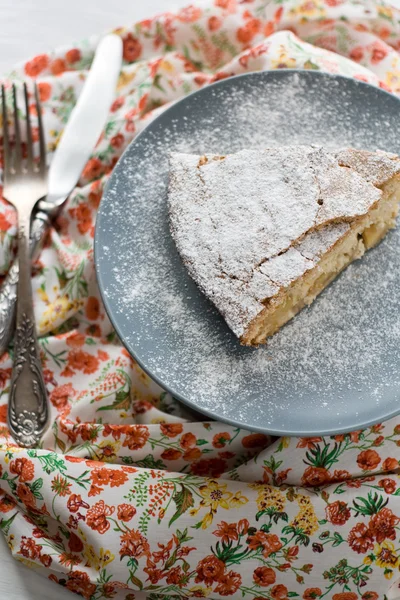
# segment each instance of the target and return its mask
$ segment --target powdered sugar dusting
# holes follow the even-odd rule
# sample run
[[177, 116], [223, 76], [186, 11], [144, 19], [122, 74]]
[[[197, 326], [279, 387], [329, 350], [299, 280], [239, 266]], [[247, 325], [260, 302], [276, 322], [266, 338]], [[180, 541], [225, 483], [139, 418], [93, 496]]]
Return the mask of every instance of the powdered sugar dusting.
[[[246, 76], [247, 83], [225, 82], [190, 100], [191, 104], [174, 106], [166, 120], [153, 123], [128, 151], [115, 171], [100, 210], [96, 244], [96, 255], [106, 303], [122, 338], [150, 373], [176, 395], [204, 411], [255, 429], [266, 429], [278, 433], [320, 433], [352, 429], [395, 413], [400, 386], [399, 352], [400, 328], [398, 293], [400, 287], [399, 230], [390, 233], [381, 245], [348, 269], [309, 309], [305, 309], [261, 349], [242, 348], [213, 306], [208, 302], [188, 275], [169, 233], [167, 204], [168, 158], [171, 152], [224, 154], [248, 148], [262, 148], [287, 144], [321, 144], [332, 148], [357, 147], [398, 153], [397, 126], [400, 117], [395, 98], [388, 96], [381, 102], [363, 98], [364, 86], [360, 92], [364, 109], [360, 111], [352, 94], [353, 82], [340, 82], [309, 73], [300, 76], [287, 73]], [[310, 242], [309, 252], [314, 253], [315, 245]], [[103, 253], [102, 243], [110, 248]]]
[[[241, 337], [257, 314], [263, 310], [265, 301], [272, 298], [318, 263], [322, 248], [329, 249], [329, 240], [337, 241], [341, 235], [332, 235], [332, 228], [343, 232], [342, 221], [350, 221], [368, 212], [381, 197], [381, 191], [351, 168], [339, 165], [335, 156], [318, 146], [282, 146], [260, 150], [245, 150], [224, 157], [175, 154], [171, 156], [170, 180], [168, 197], [172, 235], [189, 272], [208, 298], [212, 300], [236, 335]], [[300, 243], [293, 247], [302, 237], [309, 257], [302, 256]], [[400, 171], [400, 160], [392, 159], [393, 174]], [[370, 153], [372, 167], [379, 171], [379, 160]], [[318, 239], [320, 244], [311, 256], [311, 248], [316, 245]], [[313, 234], [318, 226], [320, 230], [318, 237]], [[307, 235], [312, 236], [312, 243], [307, 243]], [[379, 154], [379, 158], [385, 166], [385, 158]]]

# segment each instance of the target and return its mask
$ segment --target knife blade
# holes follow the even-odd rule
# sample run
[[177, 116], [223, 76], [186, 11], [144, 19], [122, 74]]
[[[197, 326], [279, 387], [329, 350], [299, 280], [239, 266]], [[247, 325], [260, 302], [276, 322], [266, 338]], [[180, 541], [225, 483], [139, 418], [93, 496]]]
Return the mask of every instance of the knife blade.
[[[100, 41], [88, 75], [85, 84], [63, 132], [49, 169], [48, 178], [48, 194], [45, 201], [38, 204], [38, 210], [33, 221], [30, 245], [31, 255], [33, 259], [37, 256], [41, 241], [51, 221], [78, 182], [82, 172], [104, 127], [115, 94], [116, 86], [122, 63], [122, 41], [117, 35], [109, 34]], [[14, 261], [0, 289], [0, 356], [6, 351], [14, 331], [17, 283], [18, 279], [18, 263]]]

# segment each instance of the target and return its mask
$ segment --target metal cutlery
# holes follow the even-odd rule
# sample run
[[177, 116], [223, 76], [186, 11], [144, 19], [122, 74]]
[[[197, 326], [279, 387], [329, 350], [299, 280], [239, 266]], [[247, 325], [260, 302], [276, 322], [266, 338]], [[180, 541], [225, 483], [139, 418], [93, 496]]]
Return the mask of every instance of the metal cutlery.
[[[48, 179], [48, 191], [46, 200], [38, 203], [31, 229], [30, 253], [33, 260], [37, 256], [41, 241], [51, 221], [55, 217], [77, 183], [84, 167], [103, 129], [112, 102], [115, 96], [116, 83], [121, 69], [122, 57], [122, 42], [118, 36], [111, 34], [104, 37], [99, 44], [89, 73], [83, 89], [66, 125], [49, 170]], [[18, 263], [14, 262], [0, 290], [0, 357], [7, 349], [15, 329], [15, 312], [17, 293], [18, 271]]]
[[3, 180], [3, 196], [17, 209], [18, 219], [18, 253], [19, 275], [17, 290], [16, 323], [13, 367], [8, 408], [8, 426], [13, 437], [21, 446], [28, 447], [35, 445], [43, 435], [48, 422], [48, 399], [40, 359], [40, 355], [36, 332], [31, 279], [30, 234], [32, 212], [37, 202], [47, 194], [46, 148], [38, 90], [35, 83], [34, 92], [38, 122], [39, 148], [39, 162], [35, 161], [34, 156], [28, 91], [27, 84], [23, 85], [26, 114], [26, 133], [27, 159], [23, 158], [20, 120], [16, 88], [13, 83], [12, 90], [13, 119], [15, 142], [11, 144], [6, 103], [6, 94], [4, 84], [1, 88], [3, 131], [3, 149], [4, 157]]

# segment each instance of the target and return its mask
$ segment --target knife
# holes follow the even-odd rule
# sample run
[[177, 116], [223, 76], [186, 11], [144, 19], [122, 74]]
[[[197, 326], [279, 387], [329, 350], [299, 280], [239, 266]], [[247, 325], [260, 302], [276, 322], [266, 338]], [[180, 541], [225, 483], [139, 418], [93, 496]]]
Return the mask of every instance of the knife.
[[[111, 34], [104, 37], [98, 45], [86, 82], [67, 123], [50, 166], [48, 176], [48, 194], [45, 200], [39, 202], [33, 223], [30, 244], [31, 256], [34, 260], [40, 248], [40, 243], [51, 221], [76, 185], [97, 141], [101, 134], [115, 96], [116, 86], [122, 63], [122, 41], [117, 35]], [[14, 261], [0, 289], [0, 356], [6, 351], [15, 329], [15, 315], [18, 275], [18, 263]]]

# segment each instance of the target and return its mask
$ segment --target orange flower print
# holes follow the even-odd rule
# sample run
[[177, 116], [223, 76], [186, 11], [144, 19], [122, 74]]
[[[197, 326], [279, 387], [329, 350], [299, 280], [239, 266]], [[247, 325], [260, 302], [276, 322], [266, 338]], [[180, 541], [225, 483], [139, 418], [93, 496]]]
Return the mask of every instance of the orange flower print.
[[255, 433], [244, 437], [242, 440], [242, 444], [244, 448], [250, 449], [257, 448], [266, 448], [269, 442], [269, 438], [267, 435], [260, 433]]
[[345, 502], [338, 500], [328, 505], [325, 510], [327, 519], [330, 522], [335, 525], [344, 525], [348, 520], [351, 516], [350, 510]]
[[274, 600], [278, 600], [285, 599], [287, 596], [288, 592], [288, 588], [282, 584], [277, 584], [279, 585], [274, 586], [271, 591], [271, 596]]
[[386, 458], [382, 464], [382, 470], [386, 472], [389, 472], [394, 471], [399, 469], [400, 467], [399, 461], [395, 458], [389, 457], [387, 458]]
[[85, 335], [79, 332], [75, 331], [76, 332], [72, 332], [72, 334], [67, 337], [66, 342], [69, 347], [75, 348], [79, 348], [83, 346], [85, 342], [86, 338]]
[[211, 586], [215, 582], [219, 581], [223, 575], [225, 571], [225, 563], [213, 555], [209, 555], [202, 559], [198, 564], [196, 570], [197, 573], [195, 581], [197, 583], [203, 582], [207, 586]]
[[357, 463], [359, 467], [363, 470], [371, 470], [376, 469], [381, 461], [379, 454], [374, 450], [364, 450], [358, 455], [357, 459]]
[[30, 61], [25, 64], [25, 74], [32, 78], [36, 77], [48, 67], [49, 63], [49, 58], [47, 54], [42, 54], [35, 57]]
[[137, 559], [143, 556], [149, 557], [150, 553], [150, 547], [148, 542], [146, 538], [136, 530], [126, 531], [121, 537], [120, 540], [121, 545], [120, 552], [121, 559], [126, 556]]
[[304, 591], [303, 596], [302, 595], [303, 600], [315, 600], [321, 597], [322, 596], [322, 592], [320, 588], [309, 588]]
[[237, 6], [237, 0], [215, 0], [215, 6], [221, 8], [230, 12], [234, 12], [236, 10]]
[[396, 491], [397, 487], [396, 483], [393, 479], [387, 478], [384, 479], [380, 480], [378, 483], [379, 486], [382, 487], [387, 494], [392, 494]]
[[84, 545], [81, 539], [73, 532], [71, 532], [70, 535], [68, 542], [68, 548], [69, 548], [71, 552], [80, 552], [84, 549]]
[[314, 448], [316, 444], [322, 441], [322, 437], [311, 437], [309, 438], [301, 438], [298, 443], [296, 447], [301, 448]]
[[60, 410], [64, 409], [67, 405], [70, 398], [73, 398], [76, 392], [73, 388], [71, 382], [57, 387], [51, 392], [50, 397], [51, 402], [56, 408]]
[[143, 425], [132, 426], [132, 428], [126, 435], [126, 437], [122, 445], [129, 448], [131, 450], [136, 450], [140, 449], [144, 447], [150, 435], [149, 429]]
[[110, 143], [113, 148], [117, 149], [121, 147], [124, 143], [125, 138], [124, 137], [121, 133], [119, 133], [117, 134], [111, 138]]
[[16, 491], [16, 495], [25, 506], [32, 509], [36, 507], [36, 501], [35, 497], [29, 487], [24, 483], [20, 483], [17, 487]]
[[185, 449], [187, 449], [191, 447], [196, 445], [197, 440], [195, 435], [189, 432], [183, 435], [180, 441], [180, 446]]
[[123, 105], [125, 101], [125, 98], [121, 96], [116, 98], [110, 108], [111, 112], [115, 112], [120, 109]]
[[208, 29], [211, 31], [217, 31], [222, 26], [223, 20], [216, 16], [211, 16], [208, 20]]
[[222, 521], [218, 526], [217, 530], [213, 532], [214, 535], [220, 538], [223, 543], [227, 544], [231, 541], [238, 540], [238, 533], [236, 524], [234, 523], [229, 524], [224, 521]]
[[89, 195], [88, 197], [90, 206], [96, 210], [99, 206], [102, 195], [103, 186], [100, 180], [96, 180], [91, 183]]
[[81, 52], [78, 48], [74, 48], [66, 52], [65, 58], [68, 63], [73, 64], [81, 60]]
[[249, 44], [261, 29], [261, 21], [255, 18], [251, 18], [246, 22], [244, 26], [238, 29], [237, 33], [237, 37], [238, 41], [245, 45]]
[[379, 595], [376, 592], [372, 591], [366, 591], [362, 596], [362, 600], [377, 600], [379, 599]]
[[373, 543], [374, 539], [372, 533], [368, 527], [363, 523], [357, 523], [350, 531], [347, 539], [349, 546], [356, 552], [360, 554], [365, 554], [369, 550], [373, 548]]
[[266, 587], [271, 585], [275, 583], [276, 579], [276, 575], [273, 569], [268, 567], [263, 566], [255, 569], [253, 573], [253, 579], [256, 584], [262, 587]]
[[231, 570], [227, 573], [221, 576], [218, 582], [218, 584], [215, 588], [215, 592], [220, 594], [222, 596], [226, 596], [233, 595], [239, 588], [242, 582], [241, 575]]
[[88, 353], [81, 350], [71, 350], [68, 355], [68, 363], [71, 368], [82, 371], [85, 374], [89, 374], [94, 373], [98, 370], [99, 364], [98, 358]]
[[22, 483], [33, 480], [34, 476], [34, 462], [26, 458], [18, 458], [11, 461], [10, 466], [10, 472], [19, 476], [19, 481]]
[[17, 508], [15, 502], [0, 493], [0, 512], [2, 513], [6, 513], [13, 509], [13, 508]]
[[0, 231], [3, 232], [7, 232], [10, 228], [12, 224], [11, 223], [6, 217], [4, 213], [0, 213]]
[[373, 536], [375, 536], [376, 540], [379, 544], [386, 539], [396, 540], [396, 533], [395, 528], [400, 522], [400, 518], [393, 514], [392, 510], [388, 508], [383, 508], [376, 514], [371, 517], [369, 524], [369, 528]]
[[182, 456], [182, 452], [178, 450], [173, 448], [169, 448], [169, 449], [164, 450], [161, 455], [161, 459], [171, 461], [180, 459]]
[[101, 176], [104, 170], [103, 166], [101, 162], [98, 158], [91, 158], [87, 163], [83, 171], [82, 176], [86, 179], [95, 179]]
[[142, 52], [142, 46], [139, 40], [130, 33], [123, 39], [123, 59], [128, 62], [133, 62], [137, 60], [140, 56]]
[[82, 500], [81, 496], [78, 494], [73, 493], [69, 497], [67, 503], [67, 507], [70, 513], [75, 513], [81, 508], [89, 508], [89, 504], [88, 504]]
[[231, 438], [231, 435], [227, 432], [222, 432], [214, 435], [213, 439], [212, 444], [214, 448], [223, 448], [228, 443]]
[[185, 452], [182, 457], [183, 459], [184, 460], [189, 462], [197, 460], [201, 457], [202, 453], [200, 448], [196, 447], [192, 448], [190, 448], [186, 451]]
[[92, 529], [96, 531], [101, 534], [103, 534], [110, 528], [110, 524], [107, 520], [107, 516], [111, 516], [115, 510], [114, 507], [109, 506], [105, 504], [103, 500], [100, 500], [92, 507], [88, 509], [86, 516], [86, 524]]
[[358, 596], [356, 593], [350, 592], [342, 592], [333, 595], [332, 600], [358, 600]]
[[330, 480], [330, 475], [326, 468], [320, 467], [309, 466], [304, 472], [302, 477], [302, 481], [303, 485], [313, 487], [318, 487], [329, 482]]
[[168, 437], [172, 438], [182, 433], [183, 429], [183, 427], [182, 423], [161, 423], [160, 427], [162, 434]]
[[32, 538], [26, 538], [26, 536], [22, 536], [20, 545], [20, 549], [18, 553], [26, 558], [34, 560], [39, 558], [41, 552], [42, 546], [37, 544]]
[[376, 64], [380, 62], [387, 56], [389, 52], [387, 46], [383, 43], [379, 41], [375, 41], [371, 46], [371, 60], [372, 64]]
[[210, 459], [202, 459], [192, 464], [191, 469], [192, 473], [199, 476], [209, 476], [213, 478], [217, 478], [221, 476], [227, 469], [227, 465], [226, 461], [220, 458], [214, 458]]
[[7, 405], [1, 405], [0, 408], [0, 423], [6, 423], [7, 421]]
[[98, 486], [110, 485], [110, 487], [118, 487], [124, 484], [128, 479], [128, 475], [119, 469], [114, 469], [103, 467], [98, 469], [94, 469], [91, 474], [91, 478], [93, 485]]
[[282, 548], [282, 544], [276, 534], [268, 534], [263, 531], [258, 531], [248, 538], [248, 545], [251, 550], [258, 550], [261, 546], [263, 555], [267, 558], [270, 555], [278, 551]]
[[203, 10], [198, 7], [191, 5], [180, 10], [177, 16], [180, 21], [183, 22], [189, 23], [197, 21], [202, 15]]
[[43, 102], [47, 101], [50, 98], [51, 94], [51, 89], [52, 89], [50, 84], [46, 82], [39, 82], [37, 87], [38, 87], [40, 101]]
[[96, 585], [91, 582], [88, 574], [84, 572], [80, 571], [71, 571], [68, 576], [68, 579], [65, 585], [67, 589], [74, 593], [82, 596], [86, 600], [90, 600], [91, 596], [96, 592]]
[[93, 221], [92, 212], [89, 206], [85, 204], [80, 204], [77, 208], [70, 211], [72, 216], [73, 216], [78, 220], [77, 226], [78, 230], [82, 235], [86, 233], [91, 229]]
[[52, 61], [50, 65], [50, 69], [53, 75], [58, 76], [56, 75], [60, 75], [63, 73], [67, 70], [67, 66], [64, 60], [60, 58], [58, 58], [53, 61]]
[[98, 299], [94, 296], [90, 296], [87, 300], [86, 306], [86, 310], [85, 310], [87, 318], [90, 320], [96, 320], [99, 318], [100, 308], [100, 304]]
[[118, 512], [117, 512], [119, 521], [120, 520], [126, 522], [130, 520], [135, 516], [136, 512], [136, 510], [134, 506], [125, 503], [125, 504], [118, 505]]

